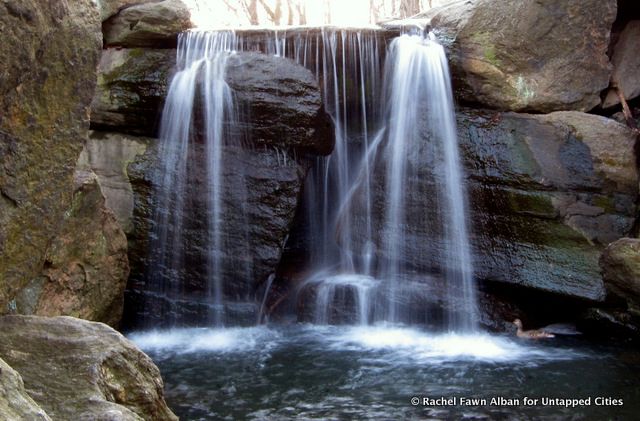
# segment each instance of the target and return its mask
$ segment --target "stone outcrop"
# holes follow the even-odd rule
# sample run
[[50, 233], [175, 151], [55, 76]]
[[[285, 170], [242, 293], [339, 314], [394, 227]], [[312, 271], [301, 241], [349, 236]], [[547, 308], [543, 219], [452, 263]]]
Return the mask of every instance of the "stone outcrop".
[[333, 137], [332, 127], [324, 112], [322, 101], [317, 85], [310, 71], [287, 60], [275, 59], [265, 54], [245, 52], [230, 56], [226, 70], [226, 79], [240, 103], [244, 103], [248, 108], [248, 116], [251, 120], [251, 142], [257, 146], [263, 145], [288, 149], [296, 148], [300, 151], [309, 151], [323, 155], [329, 154], [333, 148], [333, 142], [326, 140]]
[[148, 2], [156, 2], [162, 0], [96, 0], [97, 4], [98, 3], [101, 21], [104, 21], [110, 17], [116, 14], [121, 10], [132, 5], [145, 3]]
[[[638, 176], [634, 153], [635, 135], [630, 129], [610, 119], [578, 112], [561, 112], [539, 115], [461, 110], [458, 114], [458, 138], [468, 179], [467, 188], [470, 205], [470, 225], [477, 278], [524, 286], [555, 293], [600, 301], [606, 297], [598, 264], [600, 253], [608, 243], [628, 234], [632, 229], [637, 214]], [[429, 199], [438, 195], [434, 182], [443, 173], [434, 155], [423, 151], [410, 156], [409, 164], [414, 172], [406, 187], [411, 193], [407, 199], [407, 239], [399, 254], [407, 258], [405, 265], [420, 272], [437, 270], [444, 264], [437, 259], [445, 248], [441, 233], [434, 231], [433, 222], [442, 218], [440, 211]], [[383, 203], [384, 171], [374, 178], [378, 203]], [[429, 130], [425, 125], [420, 130], [428, 145]], [[382, 225], [383, 211], [378, 210], [376, 219]]]
[[616, 15], [616, 0], [568, 0], [560, 2], [553, 0], [530, 1], [510, 0], [470, 0], [454, 2], [448, 5], [430, 10], [424, 17], [431, 19], [431, 24], [441, 40], [448, 44], [449, 56], [457, 95], [465, 101], [503, 110], [547, 112], [562, 110], [588, 111], [600, 104], [600, 92], [608, 87], [611, 68], [607, 54], [611, 27]]
[[176, 51], [171, 49], [107, 49], [102, 52], [98, 72], [98, 85], [91, 106], [91, 126], [96, 129], [150, 136], [156, 135], [161, 117], [162, 107], [173, 67], [176, 60]]
[[0, 197], [0, 314], [15, 307], [15, 296], [27, 283], [41, 275], [51, 242], [58, 234], [63, 224], [64, 215], [72, 206], [74, 168], [88, 130], [88, 107], [94, 92], [97, 66], [101, 44], [100, 23], [96, 6], [93, 0], [79, 0], [70, 5], [66, 2], [42, 2], [30, 0], [6, 0], [0, 6], [0, 30], [4, 36], [0, 47]]
[[103, 24], [104, 42], [107, 47], [115, 46], [130, 47], [142, 47], [159, 48], [166, 47], [175, 48], [177, 40], [177, 34], [192, 27], [190, 12], [185, 4], [180, 0], [164, 0], [134, 5], [122, 9], [116, 14], [106, 20]]
[[634, 238], [623, 238], [610, 244], [604, 251], [600, 260], [600, 264], [607, 291], [616, 297], [620, 298], [626, 303], [627, 311], [640, 321], [640, 239]]
[[78, 420], [178, 420], [167, 407], [163, 395], [163, 383], [158, 369], [148, 357], [120, 334], [104, 324], [84, 321], [69, 317], [44, 318], [33, 316], [5, 316], [0, 318], [0, 357], [18, 371], [24, 380], [26, 390], [36, 403], [53, 419]]
[[[613, 72], [611, 77], [612, 83], [616, 84], [623, 94], [626, 100], [634, 99], [640, 95], [640, 75], [638, 71], [640, 67], [640, 39], [640, 20], [635, 20], [627, 23], [614, 46], [611, 60], [613, 67]], [[607, 93], [602, 105], [604, 109], [611, 107], [620, 103], [620, 99], [615, 91], [611, 89]]]
[[100, 187], [105, 198], [106, 205], [114, 214], [126, 234], [134, 230], [133, 221], [133, 213], [134, 203], [133, 192], [128, 174], [128, 165], [145, 152], [148, 143], [156, 139], [143, 138], [116, 133], [93, 131], [90, 135], [81, 154], [78, 165], [83, 168], [94, 172], [97, 176]]
[[635, 134], [626, 127], [606, 118], [575, 112], [558, 112], [543, 116], [511, 114], [477, 115], [460, 114], [459, 140], [464, 153], [468, 174], [476, 258], [477, 274], [483, 278], [513, 283], [553, 292], [596, 300], [605, 298], [598, 266], [599, 253], [608, 243], [628, 234], [635, 222], [638, 187], [638, 174], [634, 154]]
[[0, 358], [0, 418], [7, 420], [22, 420], [45, 421], [51, 421], [49, 417], [27, 393], [25, 390], [23, 381], [20, 375]]
[[67, 211], [58, 234], [49, 245], [45, 257], [44, 268], [41, 275], [33, 278], [15, 297], [15, 311], [21, 314], [32, 314], [44, 316], [69, 315], [89, 320], [104, 322], [117, 327], [121, 317], [123, 308], [124, 291], [129, 272], [126, 237], [112, 212], [106, 206], [96, 175], [89, 171], [78, 170], [75, 177], [76, 187], [71, 207]]
[[[318, 86], [311, 72], [286, 59], [255, 53], [237, 53], [229, 58], [226, 77], [241, 109], [247, 112], [247, 146], [226, 145], [225, 152], [223, 204], [225, 211], [222, 237], [227, 239], [223, 260], [223, 278], [233, 280], [225, 283], [225, 295], [232, 297], [245, 297], [252, 293], [256, 283], [263, 282], [276, 268], [297, 207], [303, 181], [310, 163], [308, 157], [331, 152], [333, 147], [331, 122], [324, 112]], [[98, 93], [93, 103], [92, 127], [121, 132], [153, 134], [158, 121], [176, 50], [124, 50], [106, 50], [102, 59]], [[158, 143], [145, 138], [146, 150], [129, 164], [127, 171], [134, 195], [133, 228], [129, 233], [130, 257], [132, 268], [129, 297], [135, 302], [131, 306], [142, 312], [145, 289], [149, 251], [149, 239], [154, 210], [159, 206], [154, 195], [154, 169], [158, 159]], [[193, 213], [186, 221], [190, 250], [207, 250], [207, 196], [197, 192], [197, 186], [205, 181], [197, 179], [189, 188], [196, 189], [187, 195]], [[199, 304], [206, 295], [206, 255], [188, 253], [185, 274], [187, 295], [180, 298], [190, 301], [179, 306], [187, 313], [197, 313]], [[89, 145], [97, 150], [103, 142], [119, 137], [119, 142], [138, 142], [135, 137], [110, 134], [101, 140], [96, 131]], [[154, 314], [171, 314], [171, 302], [154, 299]], [[196, 156], [204, 156], [203, 145], [198, 140]], [[116, 158], [115, 168], [126, 168], [126, 163]], [[205, 177], [206, 171], [202, 168], [197, 177]], [[196, 112], [196, 128], [199, 116]], [[101, 172], [92, 164], [94, 171]]]

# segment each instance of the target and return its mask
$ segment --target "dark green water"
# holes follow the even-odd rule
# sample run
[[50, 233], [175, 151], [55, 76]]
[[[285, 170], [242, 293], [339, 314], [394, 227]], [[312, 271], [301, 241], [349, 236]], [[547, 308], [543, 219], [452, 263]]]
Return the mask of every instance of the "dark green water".
[[[139, 332], [128, 335], [156, 361], [163, 375], [168, 403], [182, 420], [248, 419], [253, 420], [319, 419], [324, 420], [372, 419], [563, 420], [640, 420], [640, 353], [637, 349], [610, 345], [595, 345], [579, 338], [557, 338], [553, 340], [533, 342], [502, 336], [480, 336], [432, 335], [417, 329], [398, 327], [351, 327], [294, 325], [285, 327], [221, 329], [188, 329], [158, 332]], [[549, 399], [586, 399], [573, 408], [550, 404]], [[463, 405], [463, 399], [487, 399], [479, 405]], [[412, 405], [411, 397], [418, 398], [419, 405]], [[433, 402], [423, 398], [441, 399]], [[565, 405], [571, 402], [555, 401]]]

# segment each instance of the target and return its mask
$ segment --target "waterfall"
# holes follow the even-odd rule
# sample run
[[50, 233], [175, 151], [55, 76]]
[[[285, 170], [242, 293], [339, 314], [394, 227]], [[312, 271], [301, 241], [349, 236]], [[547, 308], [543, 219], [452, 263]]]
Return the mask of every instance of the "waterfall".
[[[313, 321], [326, 324], [341, 319], [335, 313], [352, 313], [351, 320], [363, 323], [381, 321], [400, 322], [412, 319], [404, 307], [422, 293], [419, 285], [404, 278], [408, 272], [405, 242], [417, 240], [406, 237], [408, 195], [414, 187], [409, 181], [417, 176], [409, 162], [421, 159], [420, 154], [432, 154], [428, 161], [434, 164], [431, 182], [435, 185], [434, 196], [424, 199], [425, 218], [434, 219], [429, 235], [444, 245], [435, 249], [443, 274], [447, 308], [445, 317], [449, 330], [474, 331], [477, 322], [472, 266], [466, 219], [466, 194], [459, 160], [453, 101], [447, 62], [443, 47], [431, 36], [405, 34], [393, 40], [388, 49], [384, 75], [381, 74], [380, 37], [373, 31], [325, 30], [314, 40], [296, 35], [287, 50], [286, 34], [277, 32], [266, 51], [287, 56], [315, 71], [322, 83], [326, 108], [335, 123], [336, 148], [330, 157], [318, 159], [307, 181], [306, 188], [312, 274], [303, 284], [302, 289], [315, 288]], [[383, 197], [376, 197], [374, 178], [385, 179]], [[382, 220], [374, 221], [377, 217], [374, 203], [383, 201]], [[423, 282], [434, 283], [429, 276]], [[349, 305], [358, 311], [348, 311]]]
[[[269, 36], [254, 31], [190, 32], [180, 35], [178, 50], [178, 70], [170, 86], [161, 127], [161, 165], [157, 174], [158, 200], [152, 248], [156, 250], [149, 279], [159, 294], [180, 295], [182, 287], [176, 283], [188, 266], [189, 233], [198, 228], [198, 216], [205, 221], [207, 235], [206, 248], [206, 299], [211, 311], [211, 323], [221, 325], [225, 318], [224, 264], [225, 256], [225, 186], [221, 185], [225, 175], [224, 147], [242, 137], [229, 128], [242, 126], [231, 91], [224, 80], [226, 58], [235, 51], [251, 50], [289, 58], [313, 71], [321, 87], [326, 110], [335, 125], [335, 149], [331, 156], [316, 158], [305, 184], [305, 203], [310, 275], [298, 287], [303, 300], [313, 303], [312, 319], [317, 323], [354, 322], [365, 324], [382, 321], [411, 322], [416, 319], [407, 308], [424, 306], [421, 300], [445, 302], [444, 316], [450, 330], [467, 331], [475, 330], [476, 316], [471, 256], [467, 231], [464, 179], [459, 161], [451, 87], [444, 50], [433, 37], [405, 34], [395, 38], [387, 48], [384, 31], [324, 28], [272, 31]], [[406, 245], [422, 240], [407, 233], [409, 207], [415, 218], [417, 178], [421, 160], [431, 163], [427, 182], [434, 188], [421, 196], [420, 208], [429, 228], [426, 234], [434, 243], [432, 259], [439, 264], [435, 273], [416, 273], [415, 262], [425, 256], [411, 256]], [[189, 201], [197, 187], [206, 199], [206, 215], [188, 215]], [[264, 311], [273, 278], [269, 280], [260, 308]], [[429, 297], [435, 289], [447, 291], [446, 297]], [[205, 181], [193, 178], [199, 167], [206, 176]], [[200, 165], [192, 159], [201, 153], [205, 160]], [[202, 119], [202, 127], [194, 129], [195, 120]]]
[[[402, 276], [405, 257], [401, 255], [404, 243], [410, 240], [405, 237], [407, 196], [413, 187], [409, 184], [412, 168], [408, 168], [412, 154], [431, 153], [439, 164], [434, 172], [438, 202], [432, 198], [425, 198], [424, 207], [438, 207], [444, 236], [445, 251], [442, 257], [448, 294], [448, 300], [455, 309], [448, 314], [450, 330], [475, 331], [476, 315], [471, 256], [466, 223], [466, 198], [462, 174], [459, 161], [455, 117], [449, 71], [443, 47], [432, 36], [425, 38], [419, 35], [404, 34], [394, 40], [390, 47], [385, 77], [389, 84], [387, 109], [388, 139], [386, 154], [386, 199], [383, 247], [386, 258], [380, 272], [380, 277], [391, 282], [388, 319], [397, 322], [399, 309], [395, 295], [402, 286], [397, 280]], [[420, 130], [421, 120], [426, 120], [428, 146], [422, 145], [425, 133]]]
[[[169, 87], [160, 127], [159, 162], [155, 175], [156, 203], [151, 248], [152, 252], [148, 278], [151, 290], [176, 302], [186, 297], [184, 286], [185, 273], [191, 266], [198, 266], [196, 254], [205, 255], [204, 270], [196, 274], [206, 279], [206, 286], [203, 291], [204, 301], [209, 308], [209, 324], [222, 325], [224, 313], [223, 271], [225, 250], [223, 224], [225, 209], [223, 197], [225, 193], [223, 149], [226, 143], [238, 143], [240, 136], [233, 131], [239, 126], [237, 109], [232, 92], [224, 78], [227, 58], [235, 48], [236, 38], [234, 32], [193, 32], [181, 33], [178, 42], [176, 72]], [[242, 190], [243, 180], [235, 180], [235, 188]], [[198, 241], [198, 232], [205, 232], [204, 241]], [[195, 252], [200, 247], [204, 252]]]

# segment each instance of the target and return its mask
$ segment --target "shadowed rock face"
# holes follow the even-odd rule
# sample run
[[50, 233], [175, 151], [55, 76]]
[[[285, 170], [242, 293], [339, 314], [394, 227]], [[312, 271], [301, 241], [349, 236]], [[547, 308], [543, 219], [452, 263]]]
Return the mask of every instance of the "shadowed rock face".
[[531, 1], [509, 0], [474, 0], [455, 2], [449, 5], [433, 9], [425, 14], [440, 37], [449, 44], [449, 59], [458, 96], [465, 101], [503, 110], [547, 112], [562, 110], [588, 111], [600, 103], [600, 92], [608, 86], [611, 68], [607, 55], [610, 33], [616, 14], [616, 0], [573, 0], [559, 1], [551, 0]]
[[77, 420], [113, 419], [124, 420], [177, 420], [176, 416], [167, 408], [163, 395], [163, 383], [158, 369], [151, 360], [134, 345], [117, 332], [104, 324], [90, 322], [68, 317], [0, 316], [0, 357], [20, 373], [26, 384], [26, 390], [36, 403], [54, 419]]
[[638, 180], [634, 149], [636, 136], [629, 129], [611, 120], [602, 117], [575, 112], [560, 112], [542, 116], [511, 114], [477, 115], [461, 113], [459, 117], [459, 136], [469, 177], [469, 194], [471, 201], [477, 273], [481, 277], [596, 300], [604, 300], [604, 290], [598, 266], [599, 253], [608, 243], [629, 233], [635, 221]]
[[115, 131], [137, 135], [153, 136], [157, 134], [163, 104], [172, 70], [176, 60], [176, 51], [171, 49], [105, 49], [102, 53], [98, 70], [98, 81], [95, 95], [91, 104], [91, 127], [100, 130]]
[[41, 274], [48, 248], [60, 229], [65, 214], [72, 206], [74, 168], [88, 130], [88, 107], [94, 92], [101, 37], [98, 13], [93, 0], [79, 0], [70, 5], [66, 2], [46, 2], [27, 0], [10, 1], [0, 4], [0, 25], [4, 39], [0, 46], [0, 230], [0, 314], [14, 307], [13, 298], [26, 284]]
[[[226, 78], [234, 93], [245, 122], [246, 141], [244, 145], [226, 145], [224, 152], [223, 206], [226, 210], [222, 230], [225, 243], [223, 262], [224, 293], [229, 299], [253, 300], [254, 288], [275, 271], [298, 204], [303, 181], [313, 156], [330, 153], [333, 147], [332, 123], [324, 111], [318, 86], [311, 72], [286, 59], [255, 53], [236, 53], [229, 58]], [[147, 313], [147, 319], [173, 312], [172, 300], [188, 300], [193, 304], [180, 306], [182, 314], [173, 320], [198, 319], [198, 313], [207, 313], [203, 299], [206, 295], [207, 197], [201, 190], [206, 172], [200, 159], [205, 155], [198, 122], [203, 116], [196, 110], [194, 158], [191, 162], [193, 182], [189, 183], [186, 200], [191, 211], [186, 220], [185, 257], [181, 294], [164, 299], [148, 297], [145, 286], [149, 253], [149, 238], [154, 210], [158, 205], [154, 196], [153, 171], [158, 159], [157, 145], [148, 139], [143, 141], [147, 148], [129, 164], [127, 172], [134, 193], [133, 228], [129, 235], [129, 255], [132, 267], [129, 298], [135, 303], [126, 307], [144, 311], [140, 300], [153, 301], [154, 310]], [[153, 133], [166, 90], [171, 66], [165, 50], [106, 50], [103, 56], [98, 92], [93, 103], [92, 127], [135, 133]], [[114, 141], [115, 136], [135, 142], [142, 138], [111, 134], [103, 137], [105, 141]], [[139, 94], [141, 88], [151, 95]], [[172, 317], [164, 317], [165, 324]]]
[[[634, 155], [635, 135], [631, 130], [613, 120], [577, 112], [560, 112], [543, 115], [486, 112], [463, 110], [458, 113], [458, 138], [467, 175], [467, 188], [470, 204], [469, 226], [473, 245], [475, 273], [478, 278], [515, 284], [555, 293], [602, 301], [605, 295], [598, 262], [601, 251], [608, 243], [629, 233], [634, 224], [638, 191], [638, 175]], [[401, 256], [406, 256], [406, 266], [418, 271], [438, 271], [443, 265], [438, 259], [445, 247], [442, 235], [433, 225], [441, 216], [441, 211], [433, 200], [438, 194], [437, 187], [428, 181], [443, 177], [436, 159], [423, 151], [410, 156], [409, 163], [416, 173], [407, 186], [410, 191], [407, 202], [407, 241], [402, 245]], [[377, 224], [383, 224], [384, 171], [379, 171], [375, 178]], [[421, 129], [425, 144], [429, 142], [427, 127]]]
[[640, 325], [640, 239], [634, 238], [623, 238], [610, 244], [603, 253], [600, 262], [607, 291], [614, 296], [622, 299], [625, 303], [628, 311], [635, 319], [635, 324]]

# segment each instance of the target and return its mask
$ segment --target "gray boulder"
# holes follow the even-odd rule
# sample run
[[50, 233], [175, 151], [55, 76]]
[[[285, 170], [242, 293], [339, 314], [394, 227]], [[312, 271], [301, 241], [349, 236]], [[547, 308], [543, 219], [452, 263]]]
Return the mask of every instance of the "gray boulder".
[[51, 419], [26, 392], [23, 381], [20, 375], [0, 358], [0, 418], [7, 420], [17, 420], [50, 421]]
[[192, 27], [190, 11], [181, 0], [165, 0], [133, 5], [123, 9], [103, 22], [103, 28], [105, 46], [140, 47], [146, 47], [150, 48], [167, 47], [175, 48], [177, 41], [177, 34]]
[[98, 70], [97, 87], [91, 105], [91, 126], [96, 129], [150, 136], [155, 135], [158, 129], [163, 104], [171, 74], [176, 58], [176, 50], [166, 49], [105, 49], [102, 53]]
[[561, 110], [588, 111], [600, 103], [600, 92], [608, 87], [611, 68], [607, 54], [611, 27], [616, 16], [616, 0], [548, 0], [532, 1], [510, 0], [467, 0], [432, 9], [423, 16], [429, 18], [438, 35], [448, 46], [456, 94], [465, 101], [503, 110], [546, 112]]
[[81, 420], [177, 420], [164, 401], [162, 380], [158, 369], [152, 361], [133, 344], [116, 331], [103, 324], [84, 321], [70, 317], [0, 316], [0, 356], [20, 373], [25, 382], [26, 390], [36, 403], [47, 412], [52, 419]]
[[610, 244], [604, 251], [600, 260], [600, 265], [602, 270], [603, 276], [608, 292], [618, 297], [623, 299], [626, 304], [628, 312], [637, 318], [640, 318], [640, 239], [634, 238], [623, 238]]

